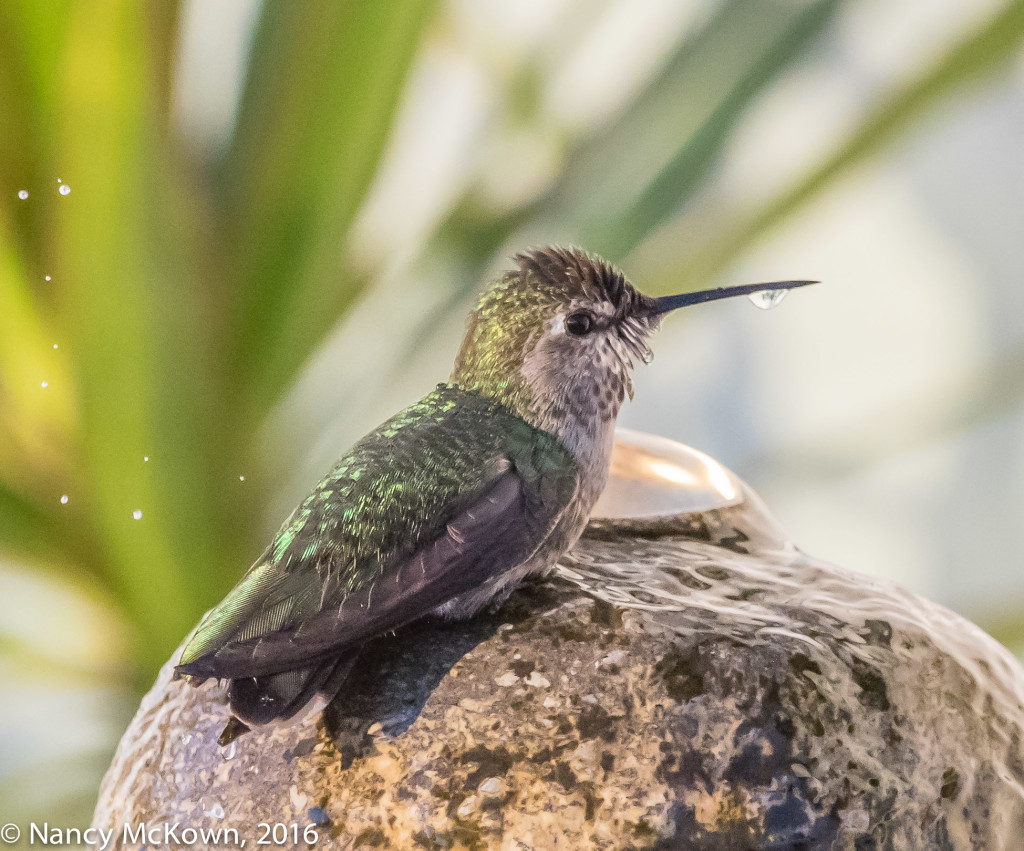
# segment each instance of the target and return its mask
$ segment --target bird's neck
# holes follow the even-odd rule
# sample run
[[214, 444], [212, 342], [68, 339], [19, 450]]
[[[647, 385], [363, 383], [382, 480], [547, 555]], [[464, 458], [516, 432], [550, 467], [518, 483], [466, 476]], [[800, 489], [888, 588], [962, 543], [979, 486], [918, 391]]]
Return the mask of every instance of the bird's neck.
[[609, 467], [617, 410], [613, 413], [597, 414], [588, 407], [580, 406], [571, 389], [567, 388], [560, 394], [546, 394], [538, 398], [520, 415], [534, 427], [556, 435], [562, 444], [571, 452], [585, 477], [599, 488], [603, 488]]
[[597, 413], [589, 403], [593, 391], [581, 385], [541, 393], [520, 373], [510, 372], [488, 375], [486, 380], [456, 370], [449, 381], [462, 390], [480, 394], [494, 401], [535, 428], [555, 436], [573, 456], [586, 480], [599, 492], [606, 481], [619, 404], [613, 402], [611, 407]]

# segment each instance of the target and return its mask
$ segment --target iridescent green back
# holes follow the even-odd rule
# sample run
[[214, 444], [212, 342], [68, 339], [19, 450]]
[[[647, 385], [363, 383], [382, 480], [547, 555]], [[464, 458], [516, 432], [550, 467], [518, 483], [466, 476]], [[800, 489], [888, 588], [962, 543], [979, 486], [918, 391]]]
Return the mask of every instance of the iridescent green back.
[[445, 532], [448, 523], [511, 462], [530, 490], [537, 488], [567, 493], [566, 479], [576, 479], [576, 461], [554, 436], [534, 428], [490, 398], [447, 385], [438, 385], [437, 389], [363, 438], [338, 462], [282, 526], [268, 549], [224, 601], [207, 616], [182, 656], [181, 665], [202, 657], [230, 641], [243, 641], [299, 624], [325, 608], [342, 606], [346, 597], [379, 581], [394, 567]]

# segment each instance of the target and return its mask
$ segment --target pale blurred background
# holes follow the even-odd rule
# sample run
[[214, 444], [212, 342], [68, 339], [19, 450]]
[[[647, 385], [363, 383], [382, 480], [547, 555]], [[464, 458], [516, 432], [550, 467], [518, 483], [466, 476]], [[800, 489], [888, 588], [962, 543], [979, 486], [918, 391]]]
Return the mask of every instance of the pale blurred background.
[[154, 4], [12, 0], [0, 10], [0, 821], [87, 824], [101, 774], [141, 693], [189, 627], [240, 575], [294, 505], [351, 441], [446, 377], [469, 309], [484, 280], [525, 245], [571, 241], [608, 256], [649, 294], [773, 279], [820, 278], [770, 313], [739, 300], [696, 308], [668, 319], [620, 423], [675, 438], [713, 455], [755, 486], [797, 544], [821, 559], [900, 583], [967, 615], [1019, 653], [1024, 649], [1024, 287], [1024, 2], [887, 0], [408, 0], [383, 9], [371, 0], [299, 3], [216, 0]]

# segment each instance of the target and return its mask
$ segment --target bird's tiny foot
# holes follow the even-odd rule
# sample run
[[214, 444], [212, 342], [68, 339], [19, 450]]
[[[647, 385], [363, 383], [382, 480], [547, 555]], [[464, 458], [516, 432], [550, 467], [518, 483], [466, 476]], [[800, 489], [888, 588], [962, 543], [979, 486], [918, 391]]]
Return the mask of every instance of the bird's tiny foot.
[[250, 727], [236, 717], [232, 715], [218, 738], [218, 745], [222, 747], [226, 746], [245, 733], [250, 732]]

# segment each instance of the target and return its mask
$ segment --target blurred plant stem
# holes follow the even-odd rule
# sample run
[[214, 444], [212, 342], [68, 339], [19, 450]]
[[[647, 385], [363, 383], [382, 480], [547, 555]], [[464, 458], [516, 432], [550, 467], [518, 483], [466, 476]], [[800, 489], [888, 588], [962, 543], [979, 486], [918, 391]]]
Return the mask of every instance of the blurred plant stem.
[[365, 281], [350, 271], [343, 252], [345, 236], [375, 174], [406, 76], [434, 4], [432, 0], [406, 0], [390, 7], [386, 15], [375, 0], [266, 4], [253, 43], [246, 86], [231, 147], [223, 165], [224, 218], [236, 299], [225, 335], [231, 348], [226, 364], [246, 415], [240, 422], [250, 428], [265, 415], [321, 340], [358, 294]]

